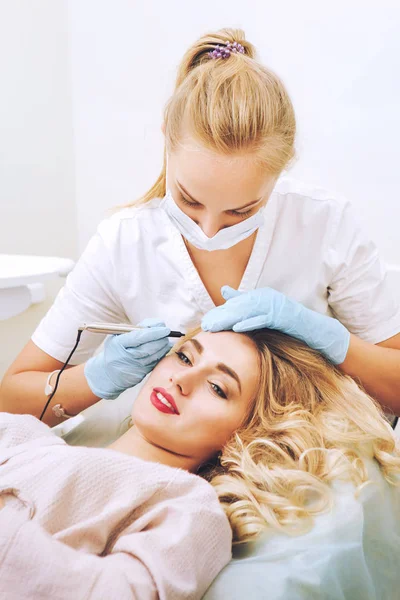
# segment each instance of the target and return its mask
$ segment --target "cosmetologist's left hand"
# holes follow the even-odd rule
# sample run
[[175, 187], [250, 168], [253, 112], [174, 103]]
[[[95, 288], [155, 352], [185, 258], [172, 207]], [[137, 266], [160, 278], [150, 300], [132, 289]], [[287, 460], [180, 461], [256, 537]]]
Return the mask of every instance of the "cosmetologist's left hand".
[[300, 303], [271, 288], [262, 288], [245, 292], [240, 292], [228, 286], [222, 286], [221, 291], [226, 303], [210, 310], [202, 319], [202, 327], [204, 331], [214, 332], [233, 329], [236, 333], [265, 328], [278, 330], [302, 341], [312, 348], [320, 352], [334, 364], [341, 364], [345, 359], [350, 341], [350, 333], [338, 320], [321, 314], [307, 308]]

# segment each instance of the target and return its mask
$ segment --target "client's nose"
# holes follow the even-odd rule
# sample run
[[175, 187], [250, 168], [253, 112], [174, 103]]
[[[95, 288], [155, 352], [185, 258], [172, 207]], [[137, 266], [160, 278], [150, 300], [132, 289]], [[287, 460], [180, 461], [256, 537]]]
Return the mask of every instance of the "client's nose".
[[186, 372], [188, 373], [182, 372], [174, 373], [170, 378], [171, 383], [177, 387], [182, 395], [187, 396], [192, 392], [194, 384], [194, 379], [190, 372]]

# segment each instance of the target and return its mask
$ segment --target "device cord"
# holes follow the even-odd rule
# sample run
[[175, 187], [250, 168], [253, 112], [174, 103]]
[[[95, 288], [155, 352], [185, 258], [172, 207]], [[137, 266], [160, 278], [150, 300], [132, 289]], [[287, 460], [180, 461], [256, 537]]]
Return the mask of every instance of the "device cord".
[[47, 409], [49, 405], [57, 390], [60, 378], [61, 375], [67, 366], [77, 347], [80, 341], [81, 336], [83, 332], [82, 330], [78, 330], [77, 338], [74, 346], [72, 350], [57, 376], [54, 389], [50, 395], [44, 407], [39, 420], [42, 420]]

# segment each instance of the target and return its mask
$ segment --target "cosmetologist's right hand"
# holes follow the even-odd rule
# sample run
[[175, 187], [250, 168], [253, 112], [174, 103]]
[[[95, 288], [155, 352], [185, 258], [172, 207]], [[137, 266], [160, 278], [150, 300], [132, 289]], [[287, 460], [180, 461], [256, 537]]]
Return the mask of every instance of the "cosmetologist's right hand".
[[144, 329], [135, 330], [124, 334], [110, 336], [106, 341], [102, 352], [88, 360], [84, 369], [86, 379], [93, 393], [100, 398], [115, 399], [125, 390], [141, 382], [144, 377], [149, 373], [171, 348], [168, 338], [171, 330], [162, 322], [156, 319], [146, 319], [138, 325]]

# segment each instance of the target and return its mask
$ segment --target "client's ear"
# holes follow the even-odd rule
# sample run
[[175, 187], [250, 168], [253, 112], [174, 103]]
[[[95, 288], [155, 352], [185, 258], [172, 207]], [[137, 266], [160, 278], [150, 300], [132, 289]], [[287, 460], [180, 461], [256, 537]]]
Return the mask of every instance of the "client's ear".
[[164, 135], [165, 136], [166, 129], [165, 124], [165, 123], [163, 120], [161, 127], [162, 132]]

